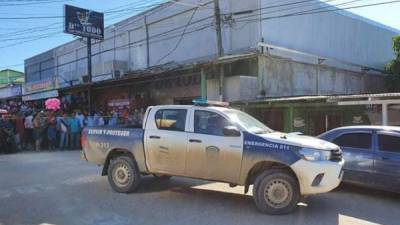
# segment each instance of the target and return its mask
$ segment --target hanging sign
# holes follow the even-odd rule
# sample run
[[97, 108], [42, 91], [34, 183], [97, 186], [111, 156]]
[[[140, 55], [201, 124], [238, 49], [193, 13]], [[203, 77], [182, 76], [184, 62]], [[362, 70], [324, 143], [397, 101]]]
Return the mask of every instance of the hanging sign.
[[104, 14], [102, 13], [69, 5], [65, 5], [64, 12], [64, 32], [66, 33], [75, 35], [83, 37], [88, 37], [96, 39], [104, 39]]

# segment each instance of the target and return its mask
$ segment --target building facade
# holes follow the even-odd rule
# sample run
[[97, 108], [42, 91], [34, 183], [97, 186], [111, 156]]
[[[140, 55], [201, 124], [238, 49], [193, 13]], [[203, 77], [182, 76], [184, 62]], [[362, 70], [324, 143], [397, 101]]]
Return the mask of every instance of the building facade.
[[0, 71], [0, 87], [7, 86], [13, 84], [20, 84], [24, 83], [24, 80], [25, 76], [23, 72], [21, 72], [9, 69], [5, 69]]
[[25, 75], [21, 72], [9, 69], [5, 69], [5, 70], [0, 71], [0, 102], [6, 102], [12, 100], [20, 100], [22, 95], [22, 85], [24, 82]]
[[[309, 1], [299, 2], [292, 0], [284, 4], [277, 0], [250, 0], [245, 2], [237, 0], [220, 0], [221, 40], [223, 55], [219, 55], [214, 1], [200, 0], [169, 1], [168, 2], [115, 24], [106, 28], [104, 41], [96, 41], [92, 42], [93, 99], [96, 108], [104, 110], [111, 108], [142, 108], [150, 104], [188, 103], [193, 98], [202, 96], [211, 99], [222, 99], [228, 101], [250, 101], [255, 99], [288, 96], [375, 93], [384, 90], [384, 75], [382, 71], [385, 63], [393, 58], [391, 46], [392, 37], [398, 34], [397, 30], [384, 26], [344, 11], [318, 12], [322, 9], [336, 9], [320, 1]], [[25, 64], [27, 86], [46, 86], [50, 80], [54, 83], [43, 90], [38, 89], [24, 94], [28, 100], [59, 96], [67, 102], [74, 98], [87, 99], [87, 52], [83, 40], [75, 40], [28, 59]]]

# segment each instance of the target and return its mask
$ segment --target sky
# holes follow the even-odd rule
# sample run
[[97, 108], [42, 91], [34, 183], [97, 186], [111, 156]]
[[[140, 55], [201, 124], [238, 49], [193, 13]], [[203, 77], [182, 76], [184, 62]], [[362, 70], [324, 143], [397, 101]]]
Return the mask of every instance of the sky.
[[[0, 0], [0, 65], [0, 70], [8, 68], [23, 71], [24, 69], [23, 63], [25, 59], [33, 56], [67, 42], [73, 40], [73, 36], [62, 33], [62, 18], [37, 19], [21, 20], [7, 20], [1, 18], [18, 17], [57, 16], [63, 16], [63, 4], [69, 4], [102, 12], [109, 10], [131, 9], [131, 10], [106, 14], [105, 19], [106, 26], [117, 22], [138, 13], [151, 6], [156, 5], [166, 0]], [[349, 11], [390, 27], [400, 30], [400, 1], [395, 1], [395, 3], [384, 5], [353, 9], [349, 9]], [[391, 2], [394, 0], [323, 0], [333, 5], [340, 5], [339, 7], [348, 7], [385, 2]], [[282, 2], [289, 2], [289, 0], [282, 0]], [[36, 32], [33, 32], [32, 28], [35, 28]]]

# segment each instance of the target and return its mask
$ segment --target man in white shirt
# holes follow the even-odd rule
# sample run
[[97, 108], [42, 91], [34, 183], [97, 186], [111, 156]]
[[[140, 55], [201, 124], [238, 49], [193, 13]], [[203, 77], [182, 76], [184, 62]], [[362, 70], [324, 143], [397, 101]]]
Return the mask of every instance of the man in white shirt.
[[24, 124], [25, 130], [25, 145], [29, 148], [31, 149], [34, 148], [33, 131], [33, 116], [34, 115], [30, 114], [26, 117], [25, 118]]

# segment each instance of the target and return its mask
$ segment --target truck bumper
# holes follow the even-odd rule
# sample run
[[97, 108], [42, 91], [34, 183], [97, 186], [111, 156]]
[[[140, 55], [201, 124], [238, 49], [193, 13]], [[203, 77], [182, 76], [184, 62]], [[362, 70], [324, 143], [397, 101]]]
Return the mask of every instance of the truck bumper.
[[343, 175], [343, 170], [344, 160], [339, 162], [325, 161], [309, 161], [302, 159], [293, 164], [291, 167], [296, 174], [299, 181], [301, 195], [306, 195], [322, 193], [328, 192], [332, 190], [337, 187], [340, 183], [342, 179]]

